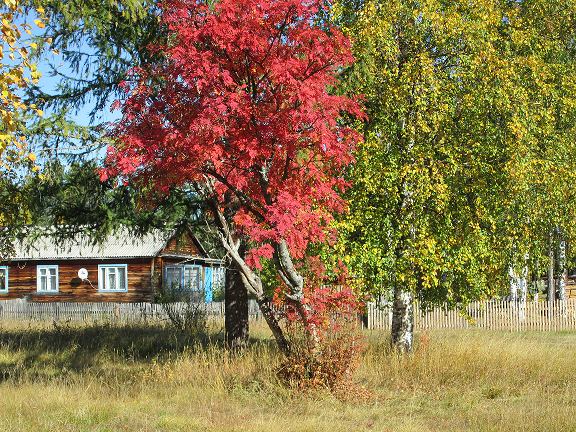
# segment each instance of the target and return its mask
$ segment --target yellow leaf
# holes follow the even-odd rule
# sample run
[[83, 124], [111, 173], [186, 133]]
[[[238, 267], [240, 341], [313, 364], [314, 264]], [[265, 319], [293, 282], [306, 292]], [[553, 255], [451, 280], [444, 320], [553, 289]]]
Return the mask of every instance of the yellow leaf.
[[33, 162], [36, 160], [36, 155], [32, 153], [29, 153], [28, 155], [28, 159]]

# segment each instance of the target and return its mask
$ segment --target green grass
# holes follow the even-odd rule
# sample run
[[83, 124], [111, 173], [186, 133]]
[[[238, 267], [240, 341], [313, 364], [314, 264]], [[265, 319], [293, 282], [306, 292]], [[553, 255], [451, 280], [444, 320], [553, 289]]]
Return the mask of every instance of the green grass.
[[0, 333], [0, 431], [363, 431], [576, 431], [576, 333], [510, 333], [471, 331], [439, 331], [417, 336], [415, 352], [411, 358], [399, 358], [389, 350], [386, 333], [367, 333], [367, 346], [363, 361], [355, 378], [359, 391], [371, 391], [373, 397], [343, 402], [327, 391], [305, 393], [286, 388], [277, 381], [275, 374], [280, 358], [266, 329], [257, 327], [250, 351], [240, 356], [232, 356], [224, 349], [221, 329], [212, 329], [206, 334], [193, 335], [175, 331], [170, 326], [158, 324], [121, 326], [100, 324], [80, 325], [39, 325], [3, 323]]

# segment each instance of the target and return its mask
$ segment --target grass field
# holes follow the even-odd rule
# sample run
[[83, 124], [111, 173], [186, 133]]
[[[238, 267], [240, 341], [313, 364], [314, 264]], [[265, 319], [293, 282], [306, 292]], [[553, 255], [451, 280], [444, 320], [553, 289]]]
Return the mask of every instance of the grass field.
[[355, 378], [362, 399], [343, 402], [327, 391], [303, 393], [285, 387], [276, 380], [276, 370], [280, 359], [265, 328], [256, 328], [251, 350], [241, 356], [231, 356], [223, 349], [221, 329], [212, 329], [203, 337], [187, 335], [160, 324], [121, 326], [100, 324], [78, 325], [38, 325], [3, 323], [0, 332], [0, 431], [370, 431], [576, 431], [576, 333], [509, 333], [470, 331], [446, 331], [417, 334], [415, 352], [411, 358], [398, 358], [388, 349], [387, 334], [367, 333], [367, 347], [362, 364]]

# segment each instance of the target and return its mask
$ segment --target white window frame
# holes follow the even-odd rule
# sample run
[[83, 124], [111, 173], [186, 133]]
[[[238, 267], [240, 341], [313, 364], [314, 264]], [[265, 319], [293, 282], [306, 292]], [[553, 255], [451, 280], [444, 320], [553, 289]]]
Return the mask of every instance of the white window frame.
[[165, 265], [164, 268], [164, 284], [167, 290], [171, 290], [175, 287], [171, 286], [168, 286], [168, 276], [169, 270], [178, 270], [179, 276], [180, 288], [179, 288], [181, 291], [183, 284], [183, 266], [181, 265]]
[[224, 289], [225, 287], [225, 283], [226, 267], [222, 266], [216, 266], [212, 267], [212, 290], [214, 291], [218, 289]]
[[4, 274], [3, 275], [0, 279], [4, 281], [4, 286], [0, 285], [0, 293], [8, 293], [9, 290], [8, 281], [9, 268], [6, 266], [0, 266], [0, 272]]
[[[127, 264], [98, 264], [98, 292], [103, 293], [109, 293], [128, 292], [128, 268]], [[110, 274], [110, 269], [115, 269], [114, 275], [116, 280], [116, 286], [121, 287], [121, 279], [116, 269], [123, 268], [124, 270], [124, 276], [123, 280], [124, 288], [109, 289], [108, 285]], [[103, 269], [105, 271], [105, 275], [106, 276], [102, 277], [102, 273]]]
[[[178, 289], [181, 291], [199, 292], [203, 291], [202, 265], [164, 265], [165, 272], [164, 283], [167, 289], [171, 290], [172, 286], [168, 286], [168, 269], [178, 269], [180, 278], [180, 286]], [[193, 270], [198, 269], [198, 289], [187, 289], [185, 286], [185, 270]]]
[[[58, 265], [37, 265], [37, 293], [59, 293], [59, 270]], [[52, 285], [48, 282], [54, 278], [55, 284], [54, 289], [42, 289], [42, 279], [46, 277], [46, 286]], [[55, 269], [53, 277], [48, 270]], [[42, 270], [46, 270], [46, 274], [42, 275]]]

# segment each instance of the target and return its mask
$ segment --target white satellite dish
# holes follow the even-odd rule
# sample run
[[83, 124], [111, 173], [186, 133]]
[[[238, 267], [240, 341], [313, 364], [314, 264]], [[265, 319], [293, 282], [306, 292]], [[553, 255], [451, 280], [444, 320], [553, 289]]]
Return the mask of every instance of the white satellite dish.
[[83, 268], [81, 268], [78, 272], [78, 277], [82, 280], [86, 280], [88, 277], [88, 273], [87, 269]]

